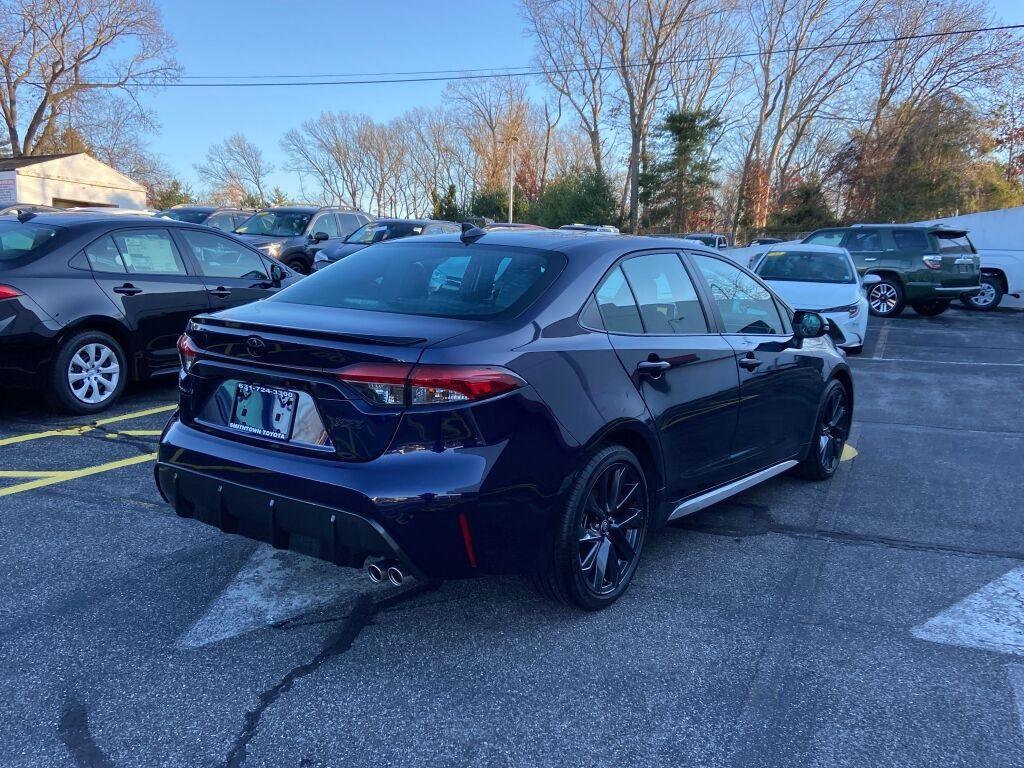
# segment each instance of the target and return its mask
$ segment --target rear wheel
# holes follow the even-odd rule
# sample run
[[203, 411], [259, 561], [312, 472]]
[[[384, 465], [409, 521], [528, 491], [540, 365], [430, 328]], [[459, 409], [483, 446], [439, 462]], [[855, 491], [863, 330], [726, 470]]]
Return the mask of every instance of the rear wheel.
[[64, 342], [56, 356], [52, 370], [49, 395], [55, 406], [70, 413], [87, 414], [99, 412], [111, 406], [122, 395], [127, 379], [127, 368], [125, 355], [118, 341], [107, 334], [97, 331], [84, 331], [75, 334]]
[[1003, 297], [1004, 293], [1001, 282], [998, 278], [992, 275], [982, 275], [981, 280], [981, 289], [979, 293], [969, 296], [961, 296], [961, 302], [970, 309], [982, 311], [992, 311], [998, 307]]
[[950, 308], [951, 300], [943, 299], [935, 299], [929, 301], [913, 303], [912, 307], [917, 314], [930, 317], [940, 315]]
[[814, 433], [806, 456], [796, 469], [801, 476], [814, 480], [825, 480], [831, 478], [838, 468], [850, 429], [851, 414], [849, 406], [849, 397], [844, 386], [838, 381], [832, 380], [825, 389]]
[[643, 469], [634, 455], [622, 446], [610, 446], [595, 454], [575, 481], [557, 530], [554, 544], [544, 569], [533, 576], [534, 585], [545, 596], [588, 610], [599, 610], [611, 604], [625, 592], [636, 570], [650, 521], [650, 506], [647, 482]]
[[871, 286], [867, 294], [870, 314], [881, 317], [894, 317], [899, 315], [905, 307], [905, 300], [903, 288], [897, 279], [886, 276], [881, 276], [881, 281]]

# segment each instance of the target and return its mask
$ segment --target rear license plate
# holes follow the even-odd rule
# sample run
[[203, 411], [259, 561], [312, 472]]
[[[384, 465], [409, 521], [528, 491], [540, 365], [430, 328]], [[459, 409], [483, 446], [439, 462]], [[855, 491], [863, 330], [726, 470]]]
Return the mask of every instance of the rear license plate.
[[973, 266], [966, 264], [959, 264], [958, 267], [958, 273], [969, 273], [973, 272]]
[[276, 389], [254, 384], [238, 383], [236, 390], [234, 406], [229, 424], [231, 428], [257, 435], [279, 439], [286, 439], [290, 436], [298, 398], [295, 392]]

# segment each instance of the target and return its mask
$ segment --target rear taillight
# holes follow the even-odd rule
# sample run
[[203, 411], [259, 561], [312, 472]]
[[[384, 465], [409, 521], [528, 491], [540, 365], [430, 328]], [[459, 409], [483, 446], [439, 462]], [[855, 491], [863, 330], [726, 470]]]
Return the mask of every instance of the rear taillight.
[[0, 285], [0, 300], [4, 300], [14, 298], [23, 295], [23, 293], [17, 289], [6, 285]]
[[922, 260], [926, 267], [933, 270], [939, 270], [942, 266], [942, 259], [941, 255], [935, 254], [927, 254], [922, 257]]
[[178, 339], [177, 346], [182, 368], [185, 372], [189, 372], [199, 353], [199, 349], [191, 338], [187, 334], [183, 334]]
[[499, 395], [523, 386], [525, 382], [513, 373], [500, 367], [484, 366], [412, 365], [399, 363], [359, 363], [337, 373], [339, 379], [353, 387], [366, 399], [374, 404], [399, 407], [455, 404], [480, 400]]

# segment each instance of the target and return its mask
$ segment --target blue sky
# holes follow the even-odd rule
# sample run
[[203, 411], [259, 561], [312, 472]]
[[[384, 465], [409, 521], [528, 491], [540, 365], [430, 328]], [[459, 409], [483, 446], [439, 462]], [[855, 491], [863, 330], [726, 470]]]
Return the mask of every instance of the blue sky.
[[[161, 0], [165, 24], [178, 43], [178, 59], [188, 75], [329, 75], [370, 72], [529, 66], [533, 52], [515, 0], [442, 0], [432, 3], [413, 0], [385, 0], [381, 2], [312, 0], [306, 2]], [[202, 160], [208, 147], [238, 131], [260, 146], [278, 169], [272, 181], [291, 193], [299, 192], [295, 175], [283, 170], [285, 160], [277, 143], [287, 130], [325, 110], [362, 112], [382, 121], [413, 107], [438, 104], [445, 83], [279, 88], [172, 88], [145, 98], [158, 117], [161, 129], [151, 139], [151, 149], [159, 154], [175, 174], [198, 187], [192, 165]], [[1024, 23], [1023, 0], [992, 0], [992, 6], [1006, 23]]]

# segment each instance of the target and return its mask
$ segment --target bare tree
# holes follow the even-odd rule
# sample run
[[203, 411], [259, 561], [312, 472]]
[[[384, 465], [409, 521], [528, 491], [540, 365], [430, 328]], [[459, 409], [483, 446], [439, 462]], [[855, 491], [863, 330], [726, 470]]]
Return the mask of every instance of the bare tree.
[[196, 173], [214, 190], [228, 196], [234, 203], [240, 203], [243, 197], [254, 197], [261, 205], [267, 200], [266, 189], [269, 175], [273, 170], [273, 166], [264, 160], [262, 150], [247, 140], [243, 134], [237, 133], [220, 143], [212, 146], [207, 150], [205, 163], [195, 165]]
[[165, 83], [178, 77], [180, 69], [173, 58], [173, 41], [163, 28], [160, 12], [152, 0], [0, 0], [0, 108], [13, 155], [35, 155], [41, 143], [53, 137], [62, 114], [82, 95], [100, 91], [121, 91], [133, 99], [140, 90]]

